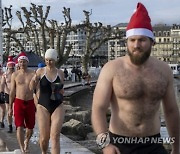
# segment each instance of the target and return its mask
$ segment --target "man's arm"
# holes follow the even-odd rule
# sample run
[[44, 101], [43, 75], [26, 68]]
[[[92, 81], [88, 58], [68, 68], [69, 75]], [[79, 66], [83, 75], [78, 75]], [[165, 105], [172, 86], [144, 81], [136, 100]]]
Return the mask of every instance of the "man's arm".
[[16, 73], [13, 73], [11, 77], [11, 84], [9, 98], [9, 114], [12, 115], [12, 111], [13, 103], [15, 98], [16, 92], [16, 84], [15, 79]]
[[97, 136], [96, 141], [100, 147], [101, 148], [103, 148], [103, 154], [120, 154], [118, 148], [113, 145], [109, 144], [110, 140], [109, 136], [108, 127], [109, 127], [107, 121], [106, 114], [111, 100], [112, 94], [113, 80], [114, 70], [111, 63], [107, 63], [102, 69], [97, 82], [93, 97], [92, 112], [91, 118], [92, 122], [93, 128]]
[[112, 75], [110, 72], [110, 66], [106, 66], [108, 65], [106, 64], [101, 71], [94, 91], [92, 109], [92, 113], [91, 117], [93, 128], [96, 134], [104, 133], [108, 131], [108, 127], [106, 115], [108, 108], [110, 104], [111, 95], [112, 91]]
[[180, 122], [178, 106], [176, 100], [174, 89], [173, 82], [173, 75], [169, 67], [166, 72], [170, 72], [168, 74], [169, 81], [165, 97], [163, 99], [163, 106], [165, 118], [166, 124], [168, 131], [170, 137], [175, 137], [175, 143], [172, 144], [172, 154], [180, 154], [179, 144], [180, 144], [179, 140]]
[[0, 91], [4, 93], [5, 83], [5, 78], [4, 73], [1, 78], [1, 84]]
[[30, 90], [35, 90], [39, 82], [40, 77], [40, 73], [42, 68], [41, 68], [36, 71], [34, 71], [34, 75], [31, 80], [29, 86]]

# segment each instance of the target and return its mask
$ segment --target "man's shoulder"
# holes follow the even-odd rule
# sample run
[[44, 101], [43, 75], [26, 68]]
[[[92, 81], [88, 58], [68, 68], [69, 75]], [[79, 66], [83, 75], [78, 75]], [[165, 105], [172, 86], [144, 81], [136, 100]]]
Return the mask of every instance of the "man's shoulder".
[[29, 75], [34, 75], [35, 70], [34, 70], [30, 68], [28, 68], [26, 72], [28, 76]]
[[27, 72], [30, 73], [34, 72], [34, 70], [30, 68], [27, 68]]
[[159, 69], [165, 68], [163, 69], [167, 68], [165, 69], [169, 68], [169, 67], [168, 63], [160, 60], [154, 57], [153, 56], [153, 60], [152, 58], [154, 65], [157, 65], [155, 66], [161, 68]]
[[120, 71], [123, 67], [124, 59], [123, 57], [120, 57], [114, 60], [111, 60], [104, 65], [101, 70], [101, 74], [105, 75], [106, 76], [107, 75], [112, 77], [113, 79], [113, 76], [118, 72], [116, 71]]
[[12, 75], [15, 76], [19, 73], [19, 70], [17, 70], [13, 72]]
[[120, 65], [121, 67], [124, 62], [124, 57], [119, 57], [113, 60], [108, 61], [103, 67], [105, 68], [114, 69], [119, 68]]
[[153, 58], [153, 66], [156, 71], [157, 69], [159, 73], [160, 71], [164, 76], [168, 76], [167, 75], [172, 73], [172, 71], [167, 62], [165, 62], [155, 58]]

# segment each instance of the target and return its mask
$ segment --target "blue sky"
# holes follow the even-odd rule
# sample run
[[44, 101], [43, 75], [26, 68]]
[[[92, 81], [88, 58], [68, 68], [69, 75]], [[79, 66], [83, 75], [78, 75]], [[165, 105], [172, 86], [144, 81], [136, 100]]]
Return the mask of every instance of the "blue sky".
[[[92, 15], [90, 16], [91, 22], [95, 22], [99, 21], [103, 23], [104, 24], [108, 24], [115, 25], [119, 23], [123, 23], [128, 22], [132, 14], [136, 7], [137, 3], [138, 2], [142, 2], [144, 4], [148, 11], [152, 21], [152, 24], [163, 23], [170, 24], [177, 23], [175, 24], [180, 24], [180, 0], [138, 0], [140, 1], [134, 0], [2, 0], [2, 7], [6, 6], [13, 5], [13, 10], [20, 10], [20, 7], [24, 6], [29, 8], [30, 4], [31, 3], [35, 3], [34, 4], [46, 6], [50, 5], [51, 7], [50, 13], [49, 15], [49, 19], [55, 19], [59, 21], [64, 21], [63, 18], [62, 11], [64, 6], [69, 8], [71, 9], [71, 13], [72, 21], [75, 23], [79, 23], [84, 20], [84, 17], [83, 10], [90, 11], [91, 11], [92, 8]], [[14, 20], [13, 23], [16, 24], [17, 20]]]

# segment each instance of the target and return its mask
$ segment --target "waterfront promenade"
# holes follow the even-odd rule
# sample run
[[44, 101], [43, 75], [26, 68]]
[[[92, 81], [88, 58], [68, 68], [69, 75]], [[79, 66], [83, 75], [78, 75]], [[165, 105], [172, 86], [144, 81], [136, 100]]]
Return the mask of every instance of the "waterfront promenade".
[[[19, 146], [16, 137], [15, 129], [12, 134], [7, 133], [7, 125], [5, 120], [6, 127], [3, 129], [0, 128], [0, 151], [4, 151], [6, 146], [9, 151], [10, 152], [0, 152], [0, 154], [11, 154], [13, 150], [19, 149]], [[93, 152], [92, 152], [86, 148], [68, 138], [62, 134], [61, 135], [60, 139], [61, 145], [61, 154], [93, 154]], [[31, 154], [41, 154], [41, 152], [37, 140], [38, 142], [38, 131], [37, 124], [36, 124], [34, 129], [34, 133], [31, 139], [31, 141], [29, 145], [30, 153]], [[66, 81], [64, 87], [66, 92], [66, 89], [79, 86], [81, 88], [86, 87], [86, 85], [84, 86], [82, 86], [81, 82], [75, 82], [73, 83], [69, 81]], [[73, 88], [70, 93], [77, 92], [77, 87], [76, 90], [73, 91]], [[65, 95], [70, 95], [70, 94], [65, 92]], [[93, 84], [96, 81], [92, 81]], [[4, 143], [5, 144], [1, 146], [2, 143]], [[15, 154], [15, 152], [13, 153]], [[4, 150], [3, 149], [4, 147]]]

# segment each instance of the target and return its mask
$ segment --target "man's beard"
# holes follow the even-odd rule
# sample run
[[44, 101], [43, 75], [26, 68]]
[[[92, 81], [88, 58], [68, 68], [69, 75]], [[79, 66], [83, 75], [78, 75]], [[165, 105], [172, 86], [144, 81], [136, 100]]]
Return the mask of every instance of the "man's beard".
[[[136, 65], [140, 65], [146, 62], [149, 57], [150, 57], [151, 51], [151, 47], [145, 51], [142, 51], [141, 49], [134, 49], [131, 53], [128, 48], [127, 50], [128, 52], [128, 54], [130, 57], [131, 62]], [[138, 50], [140, 53], [138, 55], [134, 55], [133, 52], [134, 51], [135, 51]]]

